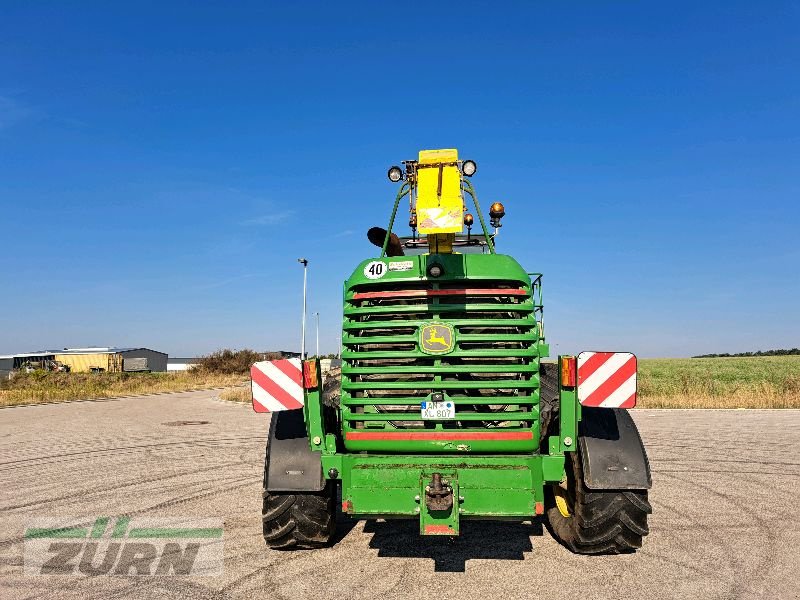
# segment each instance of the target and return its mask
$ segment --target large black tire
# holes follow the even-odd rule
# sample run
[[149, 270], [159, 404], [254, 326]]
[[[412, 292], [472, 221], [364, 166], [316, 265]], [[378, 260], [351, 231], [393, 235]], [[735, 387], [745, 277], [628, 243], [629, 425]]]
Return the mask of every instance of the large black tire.
[[558, 378], [558, 367], [557, 363], [540, 363], [540, 441], [543, 452], [547, 453], [546, 440], [549, 435], [556, 435], [558, 431], [553, 431], [554, 425], [558, 422], [557, 418], [559, 406]]
[[327, 545], [335, 534], [334, 485], [329, 481], [325, 488], [320, 492], [290, 493], [270, 493], [264, 489], [262, 514], [263, 528], [263, 536], [268, 546], [275, 549], [315, 548]]
[[323, 374], [323, 378], [324, 382], [321, 397], [323, 405], [332, 408], [338, 408], [340, 403], [341, 389], [341, 367], [335, 367]]
[[[613, 554], [630, 553], [641, 547], [644, 536], [648, 535], [647, 515], [653, 511], [648, 501], [647, 490], [590, 490], [584, 483], [579, 452], [570, 452], [566, 461], [567, 480], [565, 485], [555, 484], [546, 490], [547, 509], [546, 513], [553, 535], [568, 548], [577, 554]], [[569, 516], [562, 513], [565, 508]]]

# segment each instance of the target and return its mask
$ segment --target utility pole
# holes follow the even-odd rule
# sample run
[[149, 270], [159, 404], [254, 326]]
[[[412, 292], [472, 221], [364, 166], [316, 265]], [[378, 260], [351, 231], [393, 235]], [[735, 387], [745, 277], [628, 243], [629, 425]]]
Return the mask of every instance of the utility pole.
[[306, 326], [306, 317], [307, 295], [307, 278], [308, 260], [304, 258], [299, 258], [297, 261], [303, 265], [303, 301], [302, 324], [302, 331], [301, 350], [300, 357], [303, 361], [306, 357], [305, 342], [306, 338], [305, 334]]
[[316, 324], [316, 358], [318, 359], [320, 358], [319, 341], [319, 312], [315, 312]]

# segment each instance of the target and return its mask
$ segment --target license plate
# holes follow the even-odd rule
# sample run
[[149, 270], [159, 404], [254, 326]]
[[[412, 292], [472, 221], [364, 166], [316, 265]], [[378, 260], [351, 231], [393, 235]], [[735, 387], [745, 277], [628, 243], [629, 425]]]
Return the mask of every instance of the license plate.
[[451, 401], [433, 402], [431, 401], [421, 402], [421, 419], [427, 420], [455, 419], [455, 404]]

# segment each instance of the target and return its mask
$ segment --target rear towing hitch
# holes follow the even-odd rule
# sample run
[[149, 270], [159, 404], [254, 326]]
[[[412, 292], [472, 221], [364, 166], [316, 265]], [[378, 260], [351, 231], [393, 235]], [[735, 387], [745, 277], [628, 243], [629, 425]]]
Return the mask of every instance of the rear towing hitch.
[[426, 504], [428, 511], [448, 511], [452, 509], [453, 505], [453, 489], [447, 483], [443, 483], [442, 478], [440, 473], [437, 472], [432, 474], [432, 478], [430, 483], [425, 489]]
[[420, 534], [425, 535], [446, 535], [450, 536], [459, 535], [459, 518], [461, 510], [455, 502], [455, 498], [462, 499], [459, 495], [458, 477], [456, 472], [443, 474], [439, 472], [427, 473], [422, 472], [420, 482], [424, 499], [418, 511], [420, 515]]

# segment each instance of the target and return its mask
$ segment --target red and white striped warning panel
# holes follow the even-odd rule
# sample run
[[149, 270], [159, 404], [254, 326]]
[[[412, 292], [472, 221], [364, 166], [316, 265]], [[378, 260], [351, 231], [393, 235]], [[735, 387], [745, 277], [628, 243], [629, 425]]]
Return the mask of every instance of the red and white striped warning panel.
[[632, 353], [614, 352], [583, 352], [578, 355], [578, 378], [577, 393], [580, 404], [587, 406], [611, 408], [633, 408], [636, 403], [637, 381], [637, 359]]
[[292, 358], [280, 360], [256, 362], [251, 368], [251, 379], [253, 406], [255, 412], [274, 412], [301, 408], [304, 404], [304, 392], [302, 382], [302, 367], [300, 358]]

